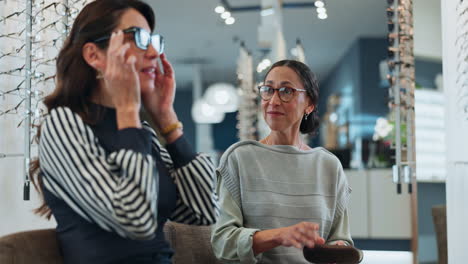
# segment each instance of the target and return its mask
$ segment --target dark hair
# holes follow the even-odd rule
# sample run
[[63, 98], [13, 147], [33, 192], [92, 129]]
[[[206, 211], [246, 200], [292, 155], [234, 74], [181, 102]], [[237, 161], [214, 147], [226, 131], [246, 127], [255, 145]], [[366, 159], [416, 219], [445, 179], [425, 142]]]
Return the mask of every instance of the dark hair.
[[310, 134], [315, 135], [317, 131], [319, 124], [318, 108], [319, 90], [319, 86], [318, 81], [315, 74], [311, 70], [308, 66], [301, 62], [294, 60], [282, 60], [273, 64], [265, 75], [265, 80], [268, 75], [272, 69], [283, 66], [288, 67], [294, 71], [298, 75], [301, 80], [305, 90], [307, 90], [307, 94], [311, 100], [311, 101], [314, 106], [314, 109], [308, 116], [306, 120], [304, 115], [300, 125], [300, 132], [304, 134]]
[[[86, 5], [81, 11], [74, 22], [70, 32], [61, 49], [58, 55], [56, 63], [56, 77], [55, 82], [56, 86], [54, 91], [44, 99], [44, 103], [49, 112], [53, 109], [62, 106], [68, 107], [74, 112], [78, 114], [86, 123], [95, 123], [102, 117], [102, 113], [91, 113], [91, 105], [90, 98], [93, 90], [98, 86], [97, 75], [95, 69], [88, 65], [82, 55], [82, 49], [85, 44], [103, 36], [110, 35], [115, 28], [119, 25], [121, 17], [128, 9], [135, 9], [145, 17], [152, 31], [154, 30], [155, 22], [154, 12], [150, 6], [142, 1], [138, 0], [96, 0]], [[31, 179], [37, 191], [42, 195], [42, 183], [39, 160], [36, 159], [30, 163], [30, 171]], [[35, 209], [35, 213], [50, 219], [51, 211], [44, 202], [39, 208]], [[108, 45], [108, 41], [104, 41], [96, 44], [100, 49], [106, 49]], [[40, 127], [39, 127], [36, 139], [40, 138]]]

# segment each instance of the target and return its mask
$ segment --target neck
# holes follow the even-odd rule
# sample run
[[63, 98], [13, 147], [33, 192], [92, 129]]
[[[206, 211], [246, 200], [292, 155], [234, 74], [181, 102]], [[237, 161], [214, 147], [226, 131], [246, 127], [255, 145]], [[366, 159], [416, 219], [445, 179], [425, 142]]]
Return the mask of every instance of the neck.
[[271, 133], [266, 137], [265, 142], [266, 144], [273, 145], [290, 145], [298, 147], [300, 149], [304, 149], [305, 144], [303, 143], [298, 131], [294, 133], [290, 133], [279, 131], [271, 131]]
[[115, 106], [111, 99], [111, 95], [107, 93], [108, 89], [105, 89], [105, 84], [103, 80], [99, 80], [99, 85], [94, 89], [91, 97], [91, 101], [96, 104], [102, 105], [111, 108], [115, 108]]

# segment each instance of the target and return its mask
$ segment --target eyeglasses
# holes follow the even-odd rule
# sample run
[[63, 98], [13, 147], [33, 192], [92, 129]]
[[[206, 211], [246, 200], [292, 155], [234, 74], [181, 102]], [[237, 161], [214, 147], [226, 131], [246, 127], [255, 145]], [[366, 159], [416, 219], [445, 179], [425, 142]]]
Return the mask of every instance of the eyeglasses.
[[[147, 50], [150, 44], [152, 44], [156, 51], [161, 55], [164, 51], [164, 39], [161, 35], [157, 34], [151, 34], [146, 30], [142, 28], [136, 27], [133, 27], [123, 30], [123, 33], [133, 33], [135, 43], [137, 47], [143, 50]], [[96, 43], [101, 42], [110, 39], [111, 35], [103, 37], [102, 37], [92, 41]]]
[[276, 90], [278, 93], [280, 100], [284, 102], [289, 102], [292, 98], [293, 100], [296, 91], [301, 92], [305, 92], [308, 90], [289, 87], [281, 87], [276, 89], [272, 87], [265, 85], [259, 85], [258, 88], [260, 96], [263, 100], [270, 101], [273, 96]]

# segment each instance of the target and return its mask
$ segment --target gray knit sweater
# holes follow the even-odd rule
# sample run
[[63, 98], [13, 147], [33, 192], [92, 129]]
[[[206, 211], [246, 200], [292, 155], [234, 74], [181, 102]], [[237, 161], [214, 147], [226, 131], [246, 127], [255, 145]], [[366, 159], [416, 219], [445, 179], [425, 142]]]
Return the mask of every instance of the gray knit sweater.
[[[223, 222], [230, 222], [229, 218], [237, 213], [230, 208], [225, 208], [227, 212], [221, 212], [220, 222], [216, 224], [212, 241], [215, 252], [221, 259], [242, 263], [254, 262], [267, 263], [307, 263], [302, 256], [302, 252], [294, 248], [278, 247], [262, 254], [253, 259], [245, 256], [222, 256], [231, 251], [225, 246], [242, 247], [248, 247], [252, 241], [245, 243], [240, 242], [250, 240], [243, 237], [238, 237], [234, 235], [237, 228], [240, 233], [246, 234], [245, 230], [257, 231], [294, 225], [302, 221], [316, 222], [320, 225], [319, 234], [328, 241], [341, 239], [353, 244], [349, 232], [346, 210], [351, 191], [349, 187], [340, 162], [334, 155], [322, 148], [317, 148], [307, 151], [302, 151], [295, 147], [286, 145], [268, 146], [255, 141], [244, 141], [233, 145], [225, 153], [221, 159], [218, 175], [229, 193], [220, 198], [225, 205], [234, 202], [232, 207], [240, 208], [242, 227], [228, 228]], [[241, 248], [233, 249], [232, 252], [247, 252], [252, 249]], [[226, 196], [233, 200], [226, 202]], [[225, 239], [239, 240], [230, 242]]]

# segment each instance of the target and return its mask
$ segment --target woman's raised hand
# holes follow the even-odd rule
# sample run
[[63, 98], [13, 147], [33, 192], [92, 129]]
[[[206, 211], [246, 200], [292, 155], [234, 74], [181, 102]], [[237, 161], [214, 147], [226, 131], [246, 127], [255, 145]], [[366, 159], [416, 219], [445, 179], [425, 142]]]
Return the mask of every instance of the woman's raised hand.
[[146, 110], [150, 112], [154, 122], [161, 128], [165, 127], [177, 121], [177, 117], [175, 113], [173, 105], [175, 96], [176, 89], [175, 74], [172, 66], [164, 54], [160, 54], [162, 69], [158, 66], [156, 70], [156, 75], [154, 83], [154, 90], [144, 94], [142, 99]]
[[135, 56], [125, 56], [130, 47], [130, 43], [124, 43], [124, 35], [123, 31], [113, 32], [112, 34], [107, 52], [107, 65], [104, 73], [105, 89], [108, 89], [107, 94], [111, 95], [111, 99], [117, 111], [137, 111], [138, 113], [141, 104], [140, 93], [140, 83], [138, 73], [135, 68], [136, 58]]

